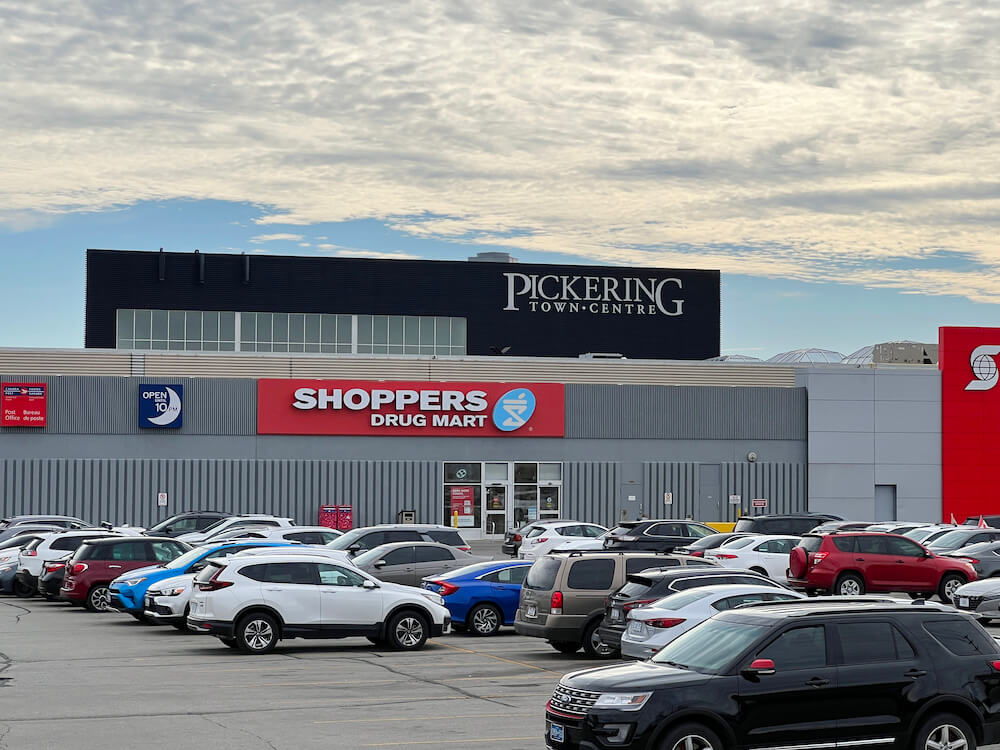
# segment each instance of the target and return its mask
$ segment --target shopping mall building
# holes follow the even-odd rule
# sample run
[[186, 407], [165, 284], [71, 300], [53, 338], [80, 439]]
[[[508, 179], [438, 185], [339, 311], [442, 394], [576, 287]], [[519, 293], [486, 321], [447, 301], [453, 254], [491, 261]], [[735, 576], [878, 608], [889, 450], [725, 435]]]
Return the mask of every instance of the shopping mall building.
[[417, 521], [455, 523], [471, 538], [492, 536], [528, 519], [558, 515], [608, 524], [639, 515], [725, 521], [750, 512], [829, 511], [857, 519], [928, 519], [995, 511], [992, 451], [1000, 401], [996, 365], [1000, 336], [987, 329], [942, 329], [940, 367], [936, 346], [853, 362], [748, 362], [719, 358], [720, 278], [716, 271], [532, 265], [511, 262], [401, 261], [91, 250], [87, 255], [85, 350], [0, 349], [3, 398], [0, 432], [0, 513], [67, 512], [88, 518], [145, 525], [179, 510], [206, 508], [277, 513], [313, 524], [322, 505], [351, 505], [355, 524], [395, 521], [401, 511], [414, 511]]

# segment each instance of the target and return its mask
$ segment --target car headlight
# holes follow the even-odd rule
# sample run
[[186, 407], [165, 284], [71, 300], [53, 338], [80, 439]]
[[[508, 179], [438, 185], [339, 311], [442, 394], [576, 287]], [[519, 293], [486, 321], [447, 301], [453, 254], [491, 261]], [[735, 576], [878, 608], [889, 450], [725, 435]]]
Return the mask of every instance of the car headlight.
[[421, 594], [430, 601], [440, 606], [444, 606], [444, 600], [441, 596], [436, 593], [429, 591], [425, 590], [421, 590]]
[[170, 596], [175, 596], [179, 595], [187, 589], [183, 586], [178, 586], [157, 593], [157, 595]]
[[593, 708], [612, 708], [629, 711], [639, 710], [651, 696], [652, 692], [644, 692], [640, 693], [602, 693], [595, 703]]
[[146, 580], [145, 576], [140, 578], [132, 579], [121, 581], [118, 583], [122, 586], [134, 586]]

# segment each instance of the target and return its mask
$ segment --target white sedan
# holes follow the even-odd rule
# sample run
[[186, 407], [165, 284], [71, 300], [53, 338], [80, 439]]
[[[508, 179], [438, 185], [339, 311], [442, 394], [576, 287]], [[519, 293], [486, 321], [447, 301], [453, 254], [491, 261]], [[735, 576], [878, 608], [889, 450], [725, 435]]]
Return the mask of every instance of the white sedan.
[[720, 547], [712, 550], [706, 550], [704, 557], [726, 567], [748, 569], [766, 575], [775, 580], [784, 581], [791, 551], [801, 541], [799, 536], [773, 535], [759, 535], [747, 537], [736, 538]]
[[532, 560], [571, 541], [593, 541], [607, 532], [607, 528], [599, 525], [576, 522], [554, 522], [532, 529], [524, 539], [518, 552], [518, 558]]
[[658, 600], [647, 607], [634, 608], [628, 613], [626, 629], [621, 638], [621, 652], [624, 657], [638, 659], [647, 659], [675, 638], [722, 611], [733, 609], [748, 603], [795, 600], [806, 598], [804, 594], [779, 589], [769, 586], [721, 584], [687, 589]]

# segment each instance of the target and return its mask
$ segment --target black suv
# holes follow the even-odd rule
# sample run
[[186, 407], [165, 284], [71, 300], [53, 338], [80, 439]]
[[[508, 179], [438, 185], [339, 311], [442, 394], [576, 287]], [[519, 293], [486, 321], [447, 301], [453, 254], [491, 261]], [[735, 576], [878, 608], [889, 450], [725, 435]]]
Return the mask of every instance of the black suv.
[[620, 649], [622, 636], [627, 625], [627, 613], [632, 609], [650, 604], [673, 593], [691, 588], [713, 585], [757, 585], [785, 589], [780, 583], [753, 571], [718, 567], [695, 567], [690, 564], [685, 569], [652, 569], [628, 575], [625, 584], [606, 600], [605, 615], [598, 632], [601, 641], [609, 647]]
[[605, 535], [604, 548], [622, 551], [656, 551], [670, 553], [677, 547], [688, 545], [698, 539], [719, 533], [714, 529], [704, 524], [691, 521], [667, 519], [655, 519], [620, 523]]
[[812, 599], [791, 603], [754, 604], [721, 613], [675, 639], [646, 662], [584, 670], [563, 676], [547, 705], [545, 738], [548, 748], [591, 750], [614, 747], [635, 750], [740, 750], [753, 747], [813, 748], [878, 747], [919, 750], [942, 748], [968, 750], [1000, 741], [1000, 647], [971, 616], [919, 601], [909, 604]]
[[151, 536], [170, 537], [175, 537], [183, 534], [203, 531], [221, 519], [230, 517], [234, 514], [228, 512], [208, 510], [188, 511], [173, 515], [148, 529], [144, 533]]
[[801, 535], [826, 522], [845, 520], [832, 514], [810, 513], [796, 514], [744, 516], [737, 520], [734, 531], [758, 534], [783, 535]]

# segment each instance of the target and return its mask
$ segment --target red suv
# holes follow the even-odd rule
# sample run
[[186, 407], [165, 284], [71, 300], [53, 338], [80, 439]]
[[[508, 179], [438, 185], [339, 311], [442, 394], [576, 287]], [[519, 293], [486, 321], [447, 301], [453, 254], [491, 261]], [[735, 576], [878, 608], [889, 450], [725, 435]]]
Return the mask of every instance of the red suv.
[[92, 612], [109, 610], [111, 601], [108, 585], [116, 578], [124, 573], [140, 568], [169, 562], [193, 547], [183, 542], [165, 537], [114, 537], [91, 540], [81, 545], [66, 565], [66, 575], [59, 595], [72, 603], [81, 604]]
[[903, 592], [928, 597], [938, 594], [942, 601], [949, 603], [956, 588], [978, 577], [971, 565], [957, 559], [936, 555], [912, 540], [897, 534], [860, 533], [833, 533], [826, 535], [805, 534], [791, 553], [787, 579], [790, 587], [810, 593], [830, 593], [840, 595], [862, 595], [868, 592]]

